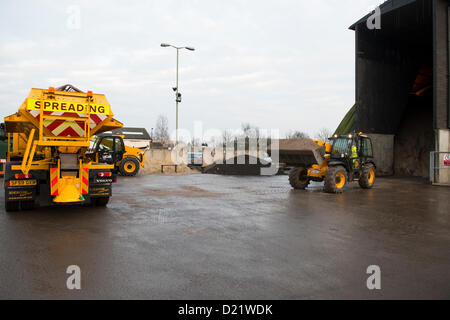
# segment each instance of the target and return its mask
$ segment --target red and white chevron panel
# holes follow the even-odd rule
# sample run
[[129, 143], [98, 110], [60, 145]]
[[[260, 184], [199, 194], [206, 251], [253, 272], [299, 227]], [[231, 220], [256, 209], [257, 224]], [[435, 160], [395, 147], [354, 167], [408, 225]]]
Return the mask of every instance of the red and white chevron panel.
[[[84, 120], [76, 121], [70, 121], [54, 119], [44, 119], [43, 123], [44, 127], [51, 131], [55, 136], [62, 137], [83, 137], [85, 128], [84, 127]], [[106, 115], [94, 114], [90, 114], [90, 129], [94, 128], [100, 123], [108, 117]], [[58, 112], [44, 111], [45, 115], [61, 116], [74, 117], [84, 117], [86, 114], [82, 113]], [[40, 112], [36, 110], [29, 110], [29, 113], [39, 121], [40, 116]]]

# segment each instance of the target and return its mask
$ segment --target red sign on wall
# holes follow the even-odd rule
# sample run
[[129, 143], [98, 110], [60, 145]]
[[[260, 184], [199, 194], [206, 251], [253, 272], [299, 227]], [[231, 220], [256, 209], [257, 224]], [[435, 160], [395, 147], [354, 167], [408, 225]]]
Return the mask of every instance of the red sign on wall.
[[444, 161], [444, 166], [450, 166], [450, 154], [446, 154], [443, 159]]

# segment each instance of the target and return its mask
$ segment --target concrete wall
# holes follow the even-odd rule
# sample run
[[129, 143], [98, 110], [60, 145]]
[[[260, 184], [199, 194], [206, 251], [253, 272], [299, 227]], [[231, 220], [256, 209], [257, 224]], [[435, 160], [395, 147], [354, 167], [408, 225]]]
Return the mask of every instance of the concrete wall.
[[449, 107], [448, 94], [449, 94], [448, 79], [449, 70], [448, 57], [448, 48], [449, 44], [448, 39], [448, 2], [445, 0], [435, 0], [433, 9], [435, 18], [433, 29], [434, 31], [434, 73], [434, 122], [434, 128], [441, 129], [445, 129], [450, 128], [449, 117], [448, 111]]
[[440, 129], [442, 130], [438, 130], [438, 138], [439, 142], [438, 147], [438, 151], [445, 152], [450, 152], [450, 130]]
[[202, 152], [203, 158], [203, 166], [207, 166], [213, 164], [217, 155], [215, 154], [218, 153], [214, 151], [214, 148], [210, 147], [205, 147]]
[[394, 135], [384, 134], [368, 134], [372, 141], [374, 154], [374, 159], [377, 169], [376, 175], [380, 176], [388, 176], [394, 174]]
[[[147, 173], [145, 174], [154, 173], [161, 173], [161, 165], [172, 165], [176, 163], [172, 157], [172, 151], [165, 149], [150, 149], [145, 152], [145, 161], [144, 168], [141, 169], [142, 173]], [[187, 166], [183, 160], [187, 161], [187, 154], [185, 150], [181, 150], [178, 155], [181, 163], [177, 167], [177, 173], [190, 173], [191, 171]], [[164, 167], [164, 173], [175, 173], [175, 168], [173, 167]]]
[[154, 162], [160, 162], [166, 164], [172, 164], [173, 162], [171, 156], [171, 150], [163, 149], [151, 149], [146, 152], [145, 153], [146, 159], [150, 160]]
[[[184, 149], [179, 153], [180, 161], [188, 161], [187, 152], [202, 152], [203, 156], [203, 166], [211, 165], [216, 162], [220, 162], [223, 158], [223, 149], [217, 148], [216, 150], [212, 147], [205, 147], [201, 148], [195, 148], [193, 151], [189, 148]], [[174, 164], [172, 157], [172, 151], [165, 149], [151, 149], [145, 152], [146, 162], [146, 166], [151, 167], [159, 166], [159, 169], [161, 164]], [[226, 159], [235, 157], [235, 155], [242, 155], [246, 154], [245, 149], [235, 153], [233, 148], [230, 148], [227, 153]], [[253, 153], [250, 152], [250, 155], [257, 156], [257, 152]], [[260, 152], [260, 157], [263, 158], [263, 152]]]
[[[437, 130], [436, 136], [437, 142], [437, 150], [441, 152], [446, 152], [450, 153], [450, 130], [446, 129]], [[442, 169], [435, 172], [434, 177], [432, 177], [432, 182], [436, 184], [450, 185], [450, 167], [447, 169]], [[434, 164], [435, 166], [444, 167], [444, 154], [440, 154]]]
[[[449, 28], [449, 5], [447, 1], [443, 0], [434, 0], [434, 14], [435, 18], [434, 25], [434, 72], [434, 126], [437, 130], [435, 136], [435, 150], [442, 152], [450, 152], [450, 124], [449, 84], [448, 75], [450, 70], [449, 59], [449, 43], [448, 38]], [[434, 172], [435, 174], [431, 176], [431, 181], [437, 184], [450, 185], [450, 169], [443, 169]], [[439, 155], [433, 166], [437, 166], [444, 167], [443, 160], [444, 155]]]

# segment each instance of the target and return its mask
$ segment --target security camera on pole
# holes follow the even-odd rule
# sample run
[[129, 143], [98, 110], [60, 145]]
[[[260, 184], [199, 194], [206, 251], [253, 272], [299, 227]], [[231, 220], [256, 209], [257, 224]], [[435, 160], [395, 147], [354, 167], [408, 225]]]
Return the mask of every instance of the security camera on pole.
[[176, 49], [177, 51], [176, 66], [176, 87], [171, 88], [174, 90], [176, 99], [176, 146], [178, 143], [178, 103], [181, 103], [181, 93], [179, 93], [178, 79], [179, 71], [179, 50], [182, 49], [186, 49], [192, 51], [196, 50], [192, 47], [177, 47], [169, 44], [163, 43], [161, 43], [161, 47], [171, 47]]

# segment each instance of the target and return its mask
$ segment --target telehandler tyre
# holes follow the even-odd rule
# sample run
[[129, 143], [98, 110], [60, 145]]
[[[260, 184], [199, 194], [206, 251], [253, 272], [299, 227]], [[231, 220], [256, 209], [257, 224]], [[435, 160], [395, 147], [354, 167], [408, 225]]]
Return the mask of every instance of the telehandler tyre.
[[138, 173], [140, 166], [139, 162], [136, 158], [132, 157], [127, 157], [123, 159], [122, 160], [119, 167], [119, 169], [120, 173], [125, 176], [134, 176]]
[[345, 185], [347, 181], [347, 173], [346, 169], [342, 166], [338, 166], [334, 167], [329, 167], [325, 175], [324, 182], [324, 191], [328, 193], [342, 193]]
[[365, 165], [361, 173], [360, 179], [359, 180], [359, 184], [361, 188], [365, 189], [369, 189], [373, 187], [375, 179], [375, 168], [373, 164], [368, 164], [366, 165]]
[[295, 189], [305, 190], [309, 183], [309, 180], [307, 176], [307, 172], [306, 168], [302, 167], [297, 167], [293, 169], [292, 169], [289, 174], [289, 179], [290, 185]]

